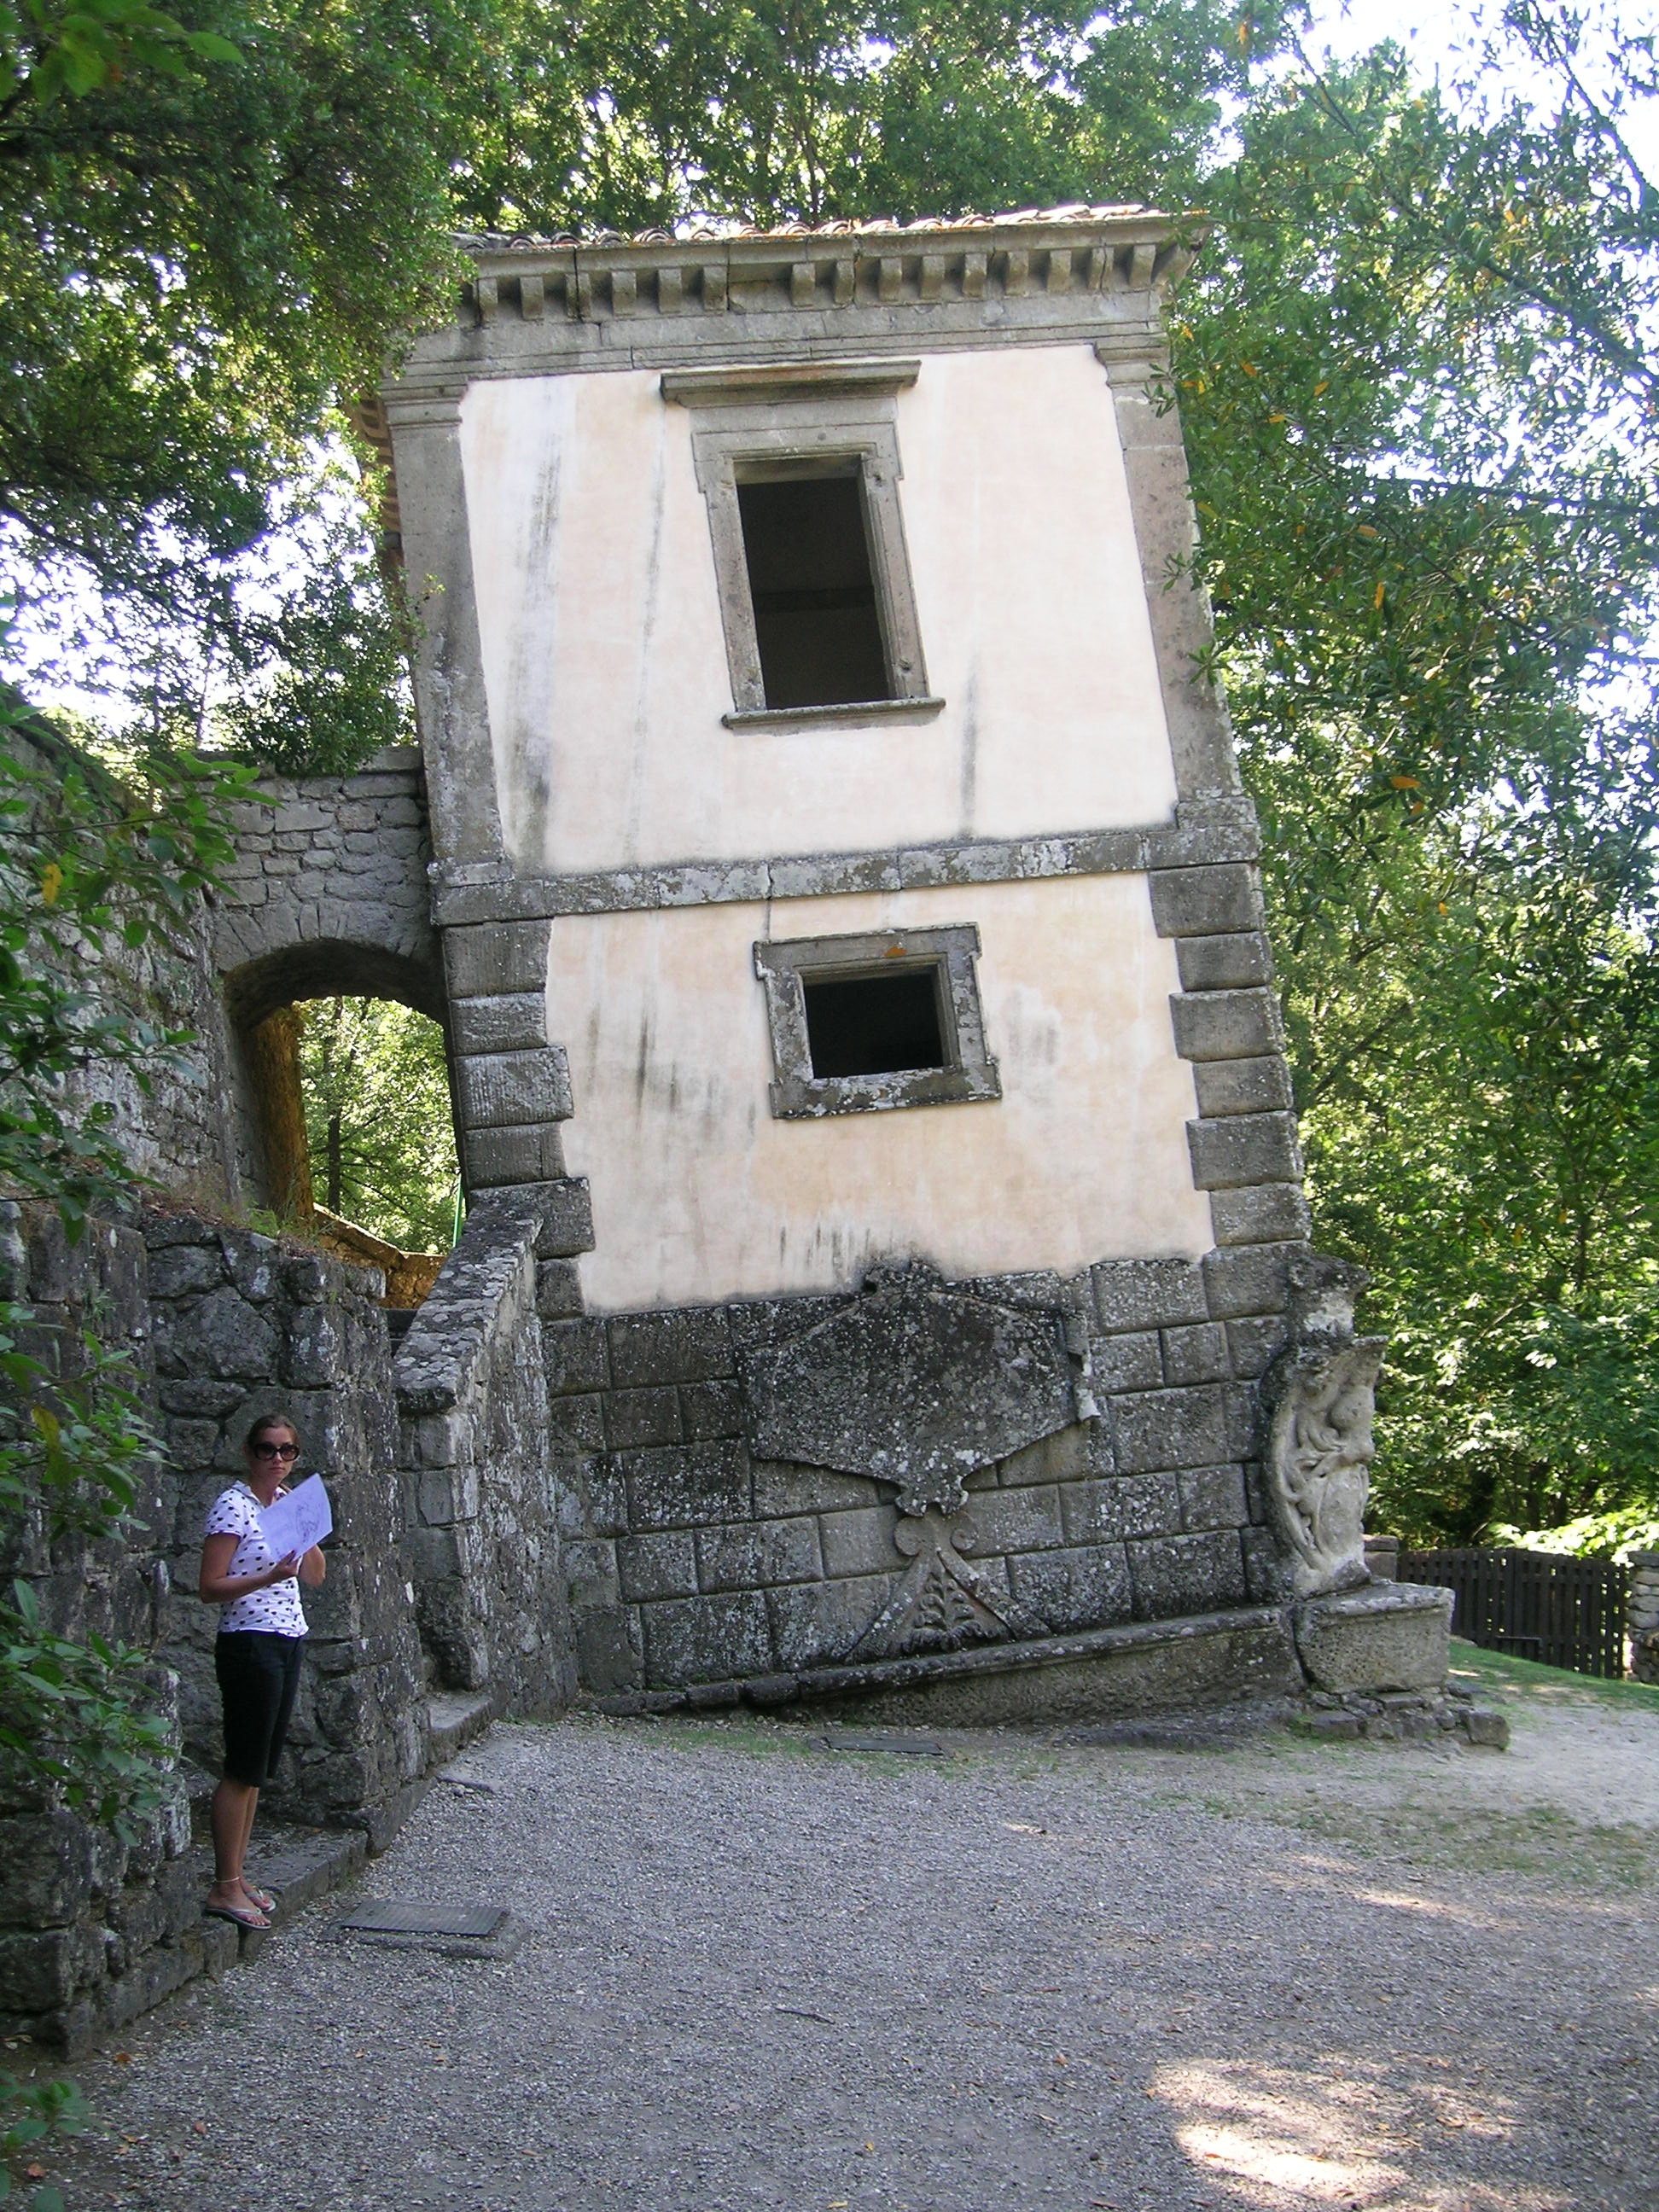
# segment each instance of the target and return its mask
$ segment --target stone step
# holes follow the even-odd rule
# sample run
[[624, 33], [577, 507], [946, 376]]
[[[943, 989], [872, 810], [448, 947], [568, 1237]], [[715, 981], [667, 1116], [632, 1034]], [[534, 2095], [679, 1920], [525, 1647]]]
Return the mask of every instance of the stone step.
[[431, 1732], [433, 1765], [440, 1768], [455, 1758], [468, 1745], [485, 1732], [498, 1716], [499, 1708], [495, 1692], [436, 1692], [428, 1698], [428, 1712]]

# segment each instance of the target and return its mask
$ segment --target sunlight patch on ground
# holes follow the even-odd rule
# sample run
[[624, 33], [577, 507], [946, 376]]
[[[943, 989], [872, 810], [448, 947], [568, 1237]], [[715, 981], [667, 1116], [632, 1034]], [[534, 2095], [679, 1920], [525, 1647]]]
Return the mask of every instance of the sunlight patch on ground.
[[1285, 2070], [1240, 2063], [1234, 2066], [1190, 2064], [1158, 2069], [1152, 2091], [1176, 2115], [1175, 2138], [1200, 2172], [1233, 2189], [1242, 2203], [1268, 2212], [1289, 2212], [1289, 2208], [1340, 2205], [1362, 2212], [1524, 2212], [1559, 2201], [1511, 2183], [1499, 2193], [1462, 2172], [1444, 2170], [1457, 2138], [1503, 2140], [1511, 2130], [1512, 2118], [1484, 2110], [1449, 2084], [1358, 2081], [1336, 2070], [1320, 2086]]

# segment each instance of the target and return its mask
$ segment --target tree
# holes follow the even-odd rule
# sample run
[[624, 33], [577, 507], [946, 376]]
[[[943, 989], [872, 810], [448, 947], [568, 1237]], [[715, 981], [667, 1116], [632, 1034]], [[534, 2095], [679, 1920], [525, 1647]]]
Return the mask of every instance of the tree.
[[310, 1002], [303, 1010], [299, 1050], [313, 1187], [325, 1207], [406, 1250], [446, 1250], [453, 1239], [458, 1178], [444, 1040], [439, 1024], [401, 1005], [382, 1000], [339, 998]]
[[[466, 143], [484, 0], [435, 0], [415, 11], [380, 0], [193, 0], [173, 19], [131, 0], [73, 10], [45, 0], [3, 0], [0, 12], [0, 550], [22, 639], [63, 675], [124, 687], [154, 736], [200, 737], [212, 669], [231, 683], [228, 733], [285, 763], [357, 759], [404, 726], [397, 669], [401, 620], [384, 595], [364, 513], [337, 482], [345, 404], [371, 386], [397, 331], [431, 312], [446, 283], [448, 178]], [[295, 692], [311, 703], [303, 743], [295, 743]], [[86, 26], [113, 27], [85, 52]]]

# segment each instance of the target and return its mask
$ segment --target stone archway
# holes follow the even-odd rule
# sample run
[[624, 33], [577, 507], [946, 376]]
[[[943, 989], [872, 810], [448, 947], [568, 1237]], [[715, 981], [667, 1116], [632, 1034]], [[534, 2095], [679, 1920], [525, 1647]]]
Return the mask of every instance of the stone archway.
[[295, 1002], [322, 997], [364, 997], [394, 1000], [437, 1021], [449, 1032], [442, 962], [430, 915], [428, 868], [431, 855], [419, 753], [411, 749], [384, 754], [356, 775], [276, 781], [262, 787], [263, 801], [237, 810], [237, 855], [214, 922], [214, 960], [228, 1018], [237, 1091], [239, 1150], [244, 1182], [257, 1202], [283, 1215], [310, 1212], [312, 1197], [300, 1085]]

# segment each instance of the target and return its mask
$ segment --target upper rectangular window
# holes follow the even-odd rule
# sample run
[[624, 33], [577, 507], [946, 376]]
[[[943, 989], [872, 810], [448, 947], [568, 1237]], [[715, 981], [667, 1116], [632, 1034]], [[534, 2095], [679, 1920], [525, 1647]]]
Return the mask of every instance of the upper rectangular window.
[[857, 467], [831, 466], [755, 479], [738, 476], [737, 494], [765, 706], [770, 710], [891, 698], [893, 695], [868, 543], [862, 484]]
[[895, 392], [916, 379], [918, 362], [884, 361], [761, 365], [744, 369], [668, 371], [661, 378], [664, 396], [689, 408], [696, 477], [707, 503], [733, 702], [730, 723], [931, 714], [943, 703], [929, 696], [900, 506]]

